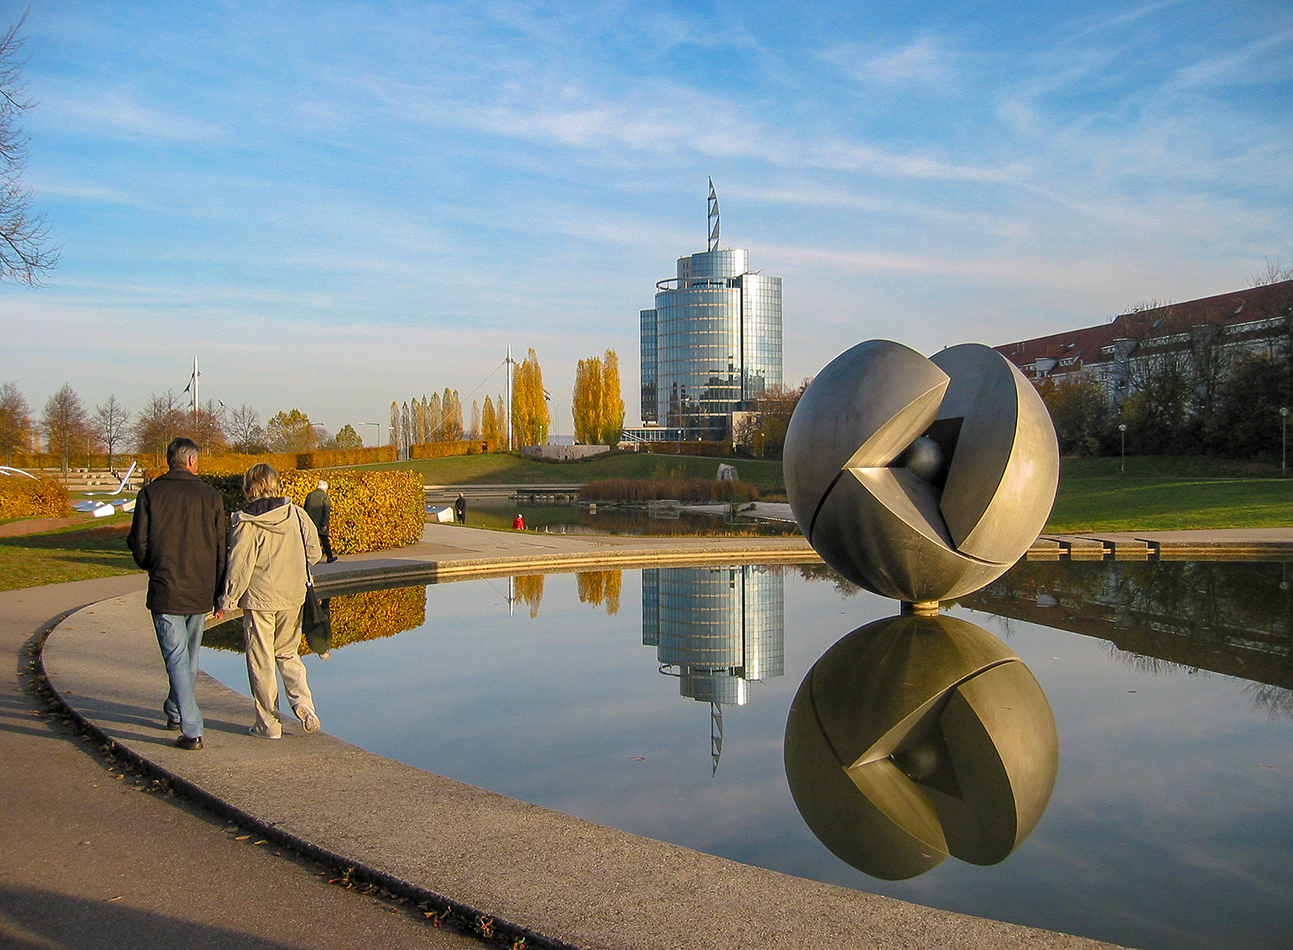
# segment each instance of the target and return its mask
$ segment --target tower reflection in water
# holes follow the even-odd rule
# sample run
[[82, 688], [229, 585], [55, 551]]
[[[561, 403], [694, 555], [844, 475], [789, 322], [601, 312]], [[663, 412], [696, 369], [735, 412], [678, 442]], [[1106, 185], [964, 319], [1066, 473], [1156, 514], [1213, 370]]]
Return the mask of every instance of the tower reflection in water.
[[1058, 741], [1051, 709], [1035, 677], [1004, 643], [972, 623], [944, 615], [928, 617], [904, 615], [873, 622], [843, 637], [816, 662], [803, 681], [789, 713], [784, 750], [787, 777], [797, 808], [812, 831], [836, 856], [872, 877], [897, 881], [927, 872], [950, 854], [975, 865], [997, 864], [1011, 854], [1036, 826], [1048, 804], [1058, 768]]
[[642, 574], [643, 644], [656, 647], [661, 674], [679, 677], [680, 694], [710, 705], [712, 770], [716, 773], [723, 748], [723, 706], [749, 703], [751, 682], [781, 676], [784, 672], [784, 580], [776, 567], [747, 565], [718, 567], [645, 569]]

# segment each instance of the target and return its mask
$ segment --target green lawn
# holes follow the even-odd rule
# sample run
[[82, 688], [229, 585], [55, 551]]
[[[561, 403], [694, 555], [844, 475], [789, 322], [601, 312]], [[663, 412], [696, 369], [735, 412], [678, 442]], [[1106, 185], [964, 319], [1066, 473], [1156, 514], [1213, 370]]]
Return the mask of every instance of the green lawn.
[[1124, 476], [1119, 458], [1067, 459], [1063, 462], [1058, 497], [1046, 530], [1053, 533], [1101, 530], [1170, 530], [1293, 526], [1293, 479], [1281, 478], [1278, 466], [1194, 457], [1128, 457]]
[[125, 543], [125, 533], [130, 525], [131, 514], [119, 514], [87, 524], [39, 534], [0, 538], [0, 590], [9, 590], [76, 580], [133, 573], [138, 570]]
[[353, 469], [399, 469], [420, 472], [426, 484], [447, 485], [495, 484], [562, 484], [583, 483], [611, 478], [658, 479], [715, 478], [719, 462], [735, 465], [740, 481], [758, 486], [762, 494], [785, 494], [781, 462], [743, 459], [727, 459], [617, 452], [576, 462], [556, 462], [540, 461], [504, 454], [469, 455], [438, 459], [414, 460], [358, 466]]

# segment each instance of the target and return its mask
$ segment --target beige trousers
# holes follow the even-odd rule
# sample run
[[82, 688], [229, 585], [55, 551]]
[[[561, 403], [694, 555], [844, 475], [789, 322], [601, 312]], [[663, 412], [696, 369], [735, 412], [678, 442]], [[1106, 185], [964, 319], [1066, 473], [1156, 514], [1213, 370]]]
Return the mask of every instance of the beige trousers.
[[256, 719], [253, 729], [257, 734], [268, 737], [281, 736], [282, 728], [278, 716], [278, 688], [276, 671], [281, 674], [287, 699], [294, 712], [303, 706], [313, 709], [313, 698], [307, 683], [306, 668], [299, 655], [302, 608], [272, 611], [248, 610], [244, 612], [245, 653], [251, 691], [256, 707]]

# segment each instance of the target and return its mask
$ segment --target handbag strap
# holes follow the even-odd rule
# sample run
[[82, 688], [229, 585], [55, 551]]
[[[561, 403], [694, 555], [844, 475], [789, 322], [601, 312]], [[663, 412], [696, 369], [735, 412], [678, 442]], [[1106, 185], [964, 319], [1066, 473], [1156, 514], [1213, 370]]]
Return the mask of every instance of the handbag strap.
[[[305, 566], [306, 582], [306, 587], [313, 587], [313, 581], [308, 558], [308, 547], [304, 531], [304, 524], [301, 518], [300, 512], [296, 510], [295, 514], [298, 521], [302, 543]], [[295, 508], [294, 503], [289, 502]]]

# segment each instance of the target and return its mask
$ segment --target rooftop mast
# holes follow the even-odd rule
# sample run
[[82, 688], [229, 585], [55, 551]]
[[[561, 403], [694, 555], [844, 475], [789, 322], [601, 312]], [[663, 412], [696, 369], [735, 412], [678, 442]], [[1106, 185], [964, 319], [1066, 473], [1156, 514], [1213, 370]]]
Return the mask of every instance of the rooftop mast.
[[709, 181], [708, 211], [709, 233], [708, 251], [712, 252], [718, 250], [720, 233], [719, 206], [715, 188], [711, 177]]

